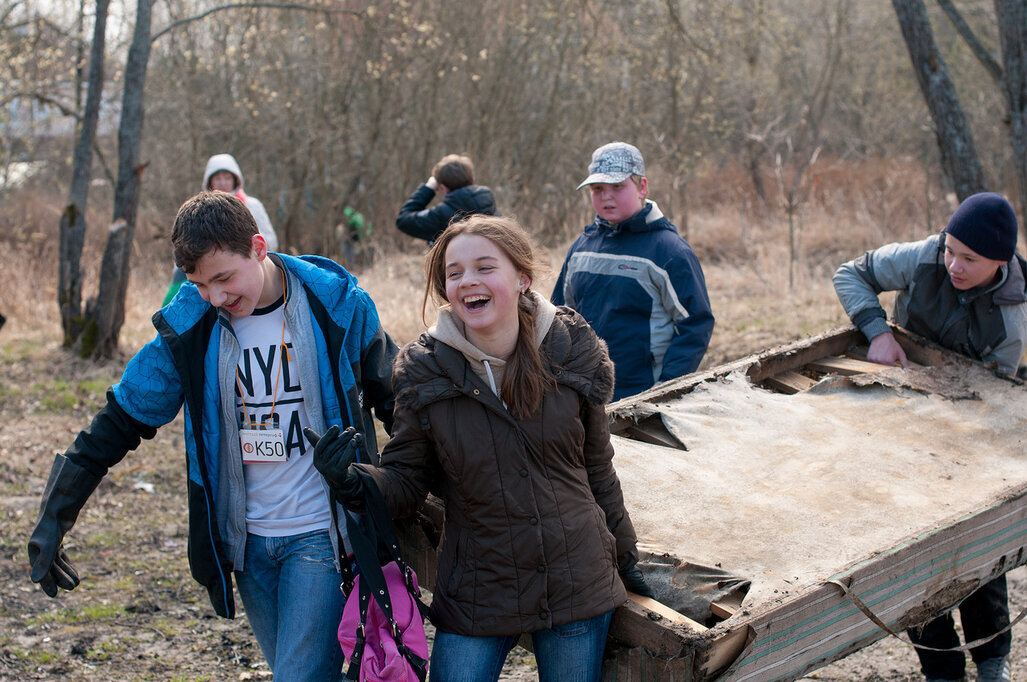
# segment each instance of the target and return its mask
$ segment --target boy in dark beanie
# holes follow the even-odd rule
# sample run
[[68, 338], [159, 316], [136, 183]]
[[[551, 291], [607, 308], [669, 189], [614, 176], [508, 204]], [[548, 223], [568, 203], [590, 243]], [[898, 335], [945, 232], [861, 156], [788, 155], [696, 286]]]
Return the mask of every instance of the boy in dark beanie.
[[890, 332], [885, 313], [877, 298], [882, 291], [898, 291], [893, 317], [895, 323], [955, 351], [984, 362], [995, 362], [1002, 373], [1015, 374], [1023, 356], [1027, 334], [1027, 262], [1015, 252], [1018, 224], [1010, 203], [995, 193], [979, 193], [967, 198], [957, 209], [943, 232], [921, 241], [885, 245], [839, 267], [833, 283], [844, 310], [870, 341], [868, 359], [885, 364], [908, 364], [904, 353]]
[[[891, 332], [877, 296], [883, 291], [897, 291], [893, 321], [904, 328], [974, 359], [995, 364], [1000, 372], [1015, 375], [1023, 357], [1027, 335], [1027, 262], [1016, 253], [1017, 219], [1010, 203], [997, 193], [979, 193], [967, 198], [954, 213], [942, 233], [917, 242], [889, 244], [842, 265], [834, 275], [834, 287], [847, 314], [871, 342], [867, 359], [884, 364], [907, 366], [907, 358]], [[1009, 624], [1005, 575], [983, 586], [960, 603], [959, 613], [967, 642], [990, 637]], [[971, 650], [981, 682], [1002, 682], [1011, 679], [1007, 660], [1012, 636], [1006, 632]], [[927, 680], [964, 680], [965, 657], [962, 652], [916, 649]], [[951, 613], [910, 631], [912, 642], [937, 649], [949, 649], [960, 646]]]
[[1000, 195], [992, 193], [979, 193], [967, 198], [957, 209], [950, 219], [944, 231], [985, 259], [996, 261], [999, 265], [1004, 264], [1011, 260], [1015, 252], [1017, 237], [1017, 220], [1011, 205]]

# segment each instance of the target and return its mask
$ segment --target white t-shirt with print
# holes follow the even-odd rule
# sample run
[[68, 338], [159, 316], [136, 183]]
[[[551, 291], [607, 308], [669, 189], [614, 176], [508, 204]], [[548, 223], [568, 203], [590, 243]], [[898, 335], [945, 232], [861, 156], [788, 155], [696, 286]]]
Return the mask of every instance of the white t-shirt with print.
[[[232, 320], [232, 326], [241, 348], [236, 385], [236, 406], [240, 429], [252, 428], [251, 424], [274, 423], [283, 430], [287, 456], [286, 462], [244, 463], [247, 531], [260, 536], [281, 537], [329, 528], [331, 523], [329, 500], [319, 475], [313, 465], [313, 449], [305, 440], [302, 429], [309, 424], [303, 400], [304, 394], [299, 382], [296, 352], [291, 343], [291, 336], [284, 324], [284, 296], [269, 307], [259, 308], [245, 318]], [[283, 329], [286, 352], [282, 352]]]

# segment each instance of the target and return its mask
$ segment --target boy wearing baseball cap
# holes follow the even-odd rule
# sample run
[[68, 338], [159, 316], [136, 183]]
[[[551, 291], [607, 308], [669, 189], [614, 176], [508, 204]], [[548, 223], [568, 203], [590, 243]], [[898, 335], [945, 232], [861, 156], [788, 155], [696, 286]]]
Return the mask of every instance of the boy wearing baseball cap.
[[594, 150], [588, 176], [576, 189], [588, 186], [596, 217], [570, 247], [552, 295], [553, 303], [577, 309], [608, 345], [616, 376], [614, 401], [632, 395], [663, 381], [690, 373], [698, 368], [712, 336], [714, 321], [703, 273], [694, 251], [649, 197], [643, 157], [637, 148], [625, 142], [612, 142]]
[[[900, 326], [971, 358], [995, 364], [1004, 374], [1015, 374], [1023, 356], [1027, 334], [1027, 262], [1016, 253], [1017, 219], [1008, 200], [995, 193], [978, 193], [967, 198], [955, 211], [942, 233], [917, 242], [889, 244], [842, 265], [834, 276], [834, 287], [846, 313], [871, 343], [867, 359], [884, 364], [908, 366], [906, 355], [891, 332], [877, 296], [883, 291], [897, 291], [893, 319]], [[986, 639], [1010, 625], [1005, 575], [981, 586], [959, 605], [960, 617], [966, 642]], [[970, 650], [981, 682], [1008, 682], [1011, 634], [1007, 631]], [[965, 657], [962, 652], [916, 649], [927, 681], [965, 679]], [[913, 643], [937, 649], [952, 649], [960, 646], [952, 615], [948, 613], [908, 632]]]

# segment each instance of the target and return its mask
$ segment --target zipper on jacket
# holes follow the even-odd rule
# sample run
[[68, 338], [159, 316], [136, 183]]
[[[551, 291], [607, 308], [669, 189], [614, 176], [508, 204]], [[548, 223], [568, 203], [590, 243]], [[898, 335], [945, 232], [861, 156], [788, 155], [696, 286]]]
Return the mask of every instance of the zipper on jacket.
[[[241, 542], [242, 550], [244, 555], [247, 536], [245, 523], [246, 505], [246, 498], [245, 477], [243, 472], [241, 458], [231, 456], [226, 464], [230, 480], [230, 493], [241, 491], [242, 494], [229, 494], [230, 508], [228, 512], [228, 524], [233, 531], [235, 542]], [[219, 317], [219, 322], [228, 333], [232, 341], [233, 347], [227, 350], [233, 354], [235, 361], [230, 363], [232, 367], [238, 366], [239, 345], [234, 330], [229, 323]], [[232, 425], [226, 434], [230, 437], [237, 434], [238, 427], [235, 423], [235, 416], [234, 404], [228, 415], [223, 415], [223, 419], [229, 420]], [[234, 448], [229, 441], [225, 446], [227, 451], [234, 455]], [[221, 384], [221, 377], [218, 376], [219, 394], [224, 388]], [[222, 398], [221, 402], [223, 410], [228, 401]], [[223, 343], [221, 353], [227, 353]], [[234, 390], [229, 394], [234, 396]]]

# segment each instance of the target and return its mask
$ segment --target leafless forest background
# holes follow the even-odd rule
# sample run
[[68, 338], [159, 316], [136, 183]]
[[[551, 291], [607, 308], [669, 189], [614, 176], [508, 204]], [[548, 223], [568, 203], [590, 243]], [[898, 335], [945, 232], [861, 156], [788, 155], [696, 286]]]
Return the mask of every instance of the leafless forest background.
[[[924, 9], [972, 132], [985, 186], [1021, 205], [1009, 95], [949, 17], [963, 19], [995, 61], [1000, 53], [998, 10], [1027, 5], [1023, 0], [709, 0], [577, 0], [267, 1], [155, 0], [137, 174], [141, 184], [120, 353], [96, 366], [63, 352], [58, 287], [60, 222], [69, 204], [78, 123], [84, 120], [93, 23], [102, 0], [0, 0], [0, 313], [8, 318], [0, 336], [0, 584], [0, 679], [252, 679], [260, 659], [244, 623], [215, 622], [185, 571], [184, 529], [168, 520], [184, 514], [179, 435], [173, 425], [115, 470], [75, 532], [88, 581], [57, 603], [28, 586], [24, 547], [50, 460], [87, 421], [128, 356], [153, 334], [147, 320], [162, 297], [172, 269], [167, 236], [177, 207], [199, 189], [205, 159], [220, 151], [235, 154], [246, 176], [246, 190], [266, 204], [285, 252], [325, 254], [349, 265], [377, 302], [387, 329], [403, 344], [420, 332], [421, 243], [398, 232], [392, 224], [399, 206], [444, 153], [463, 152], [475, 159], [479, 182], [494, 189], [501, 211], [519, 218], [547, 250], [554, 268], [592, 213], [587, 198], [575, 191], [595, 146], [614, 139], [631, 141], [645, 153], [652, 196], [700, 254], [718, 322], [704, 368], [845, 322], [828, 280], [839, 263], [883, 242], [919, 238], [940, 229], [957, 202], [956, 183], [939, 156], [938, 128], [923, 98], [897, 18], [897, 7]], [[125, 66], [138, 8], [124, 0], [110, 0], [98, 131], [87, 176], [82, 296], [95, 297], [114, 208]], [[913, 680], [914, 664], [881, 649], [820, 679]], [[349, 255], [338, 227], [346, 206], [362, 212], [374, 227], [368, 242]], [[134, 484], [142, 479], [157, 483], [155, 499]], [[138, 559], [109, 561], [112, 551]]]
[[[617, 2], [539, 0], [251, 3], [229, 7], [192, 0], [160, 0], [154, 4], [141, 155], [141, 209], [134, 262], [168, 263], [167, 234], [177, 206], [199, 188], [204, 162], [212, 153], [231, 152], [240, 160], [248, 191], [267, 205], [285, 250], [343, 256], [337, 226], [347, 205], [364, 213], [375, 228], [364, 260], [422, 247], [392, 227], [397, 208], [444, 152], [467, 152], [476, 162], [480, 182], [494, 188], [502, 210], [523, 220], [547, 246], [563, 246], [588, 219], [587, 205], [575, 190], [594, 147], [613, 138], [633, 141], [645, 154], [655, 198], [708, 259], [747, 259], [754, 233], [786, 223], [795, 257], [816, 257], [825, 246], [803, 238], [810, 216], [826, 209], [840, 220], [858, 213], [905, 238], [933, 231], [943, 222], [951, 183], [940, 170], [935, 134], [891, 5], [847, 0], [750, 0], [692, 3], [664, 0]], [[82, 111], [94, 7], [83, 0], [0, 0], [0, 201], [14, 208], [26, 205], [13, 197], [29, 190], [46, 206], [63, 207], [70, 175], [73, 124]], [[1003, 94], [936, 4], [927, 5], [940, 49], [954, 77], [991, 189], [1016, 194]], [[116, 125], [134, 8], [113, 3], [108, 21], [104, 95], [91, 179], [87, 244], [104, 240], [117, 168]], [[0, 236], [12, 248], [40, 248], [34, 240], [53, 236], [57, 221], [29, 222], [36, 214], [4, 208]], [[958, 3], [963, 16], [995, 52], [999, 47], [993, 6], [979, 0]], [[699, 216], [724, 210], [740, 225], [737, 238], [706, 234]]]

